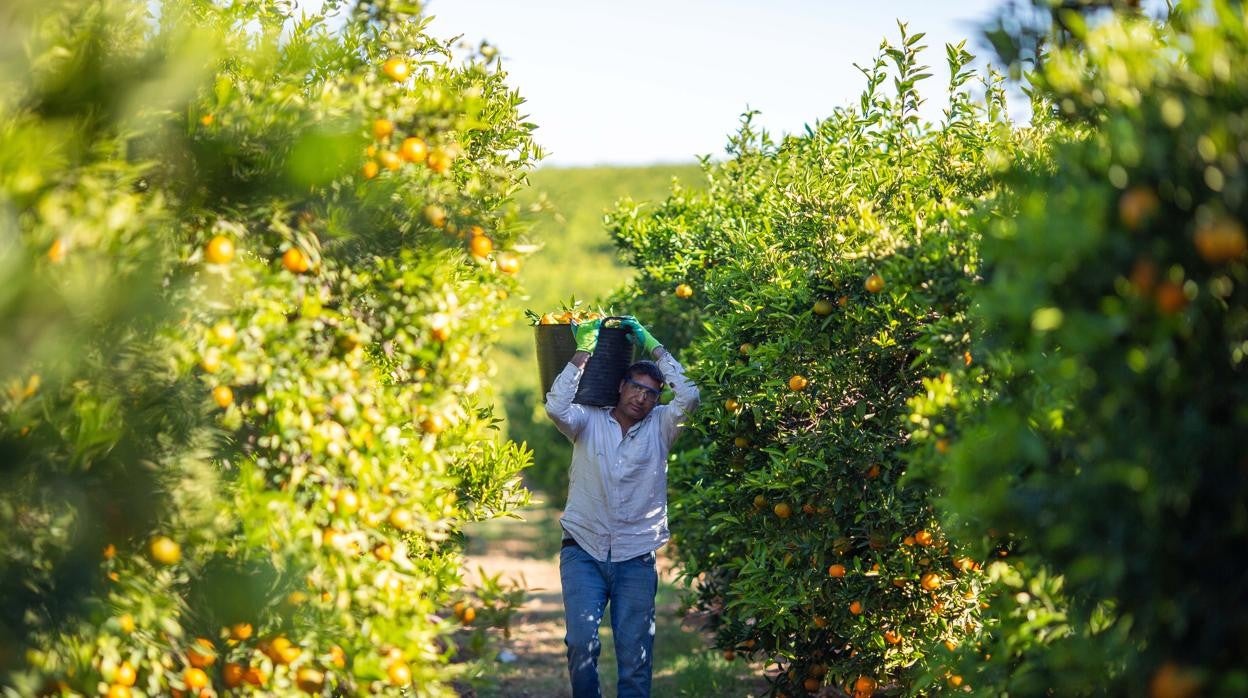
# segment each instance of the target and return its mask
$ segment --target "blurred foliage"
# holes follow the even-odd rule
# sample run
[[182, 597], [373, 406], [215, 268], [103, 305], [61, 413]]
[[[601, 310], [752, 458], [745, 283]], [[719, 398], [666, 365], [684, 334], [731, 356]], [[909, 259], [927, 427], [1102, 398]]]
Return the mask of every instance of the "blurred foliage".
[[[984, 246], [984, 284], [975, 291], [971, 331], [979, 364], [957, 368], [914, 402], [918, 469], [945, 486], [941, 506], [968, 541], [988, 530], [1008, 532], [1015, 541], [1014, 568], [994, 570], [996, 622], [982, 641], [984, 656], [962, 657], [968, 682], [1011, 694], [1242, 695], [1247, 691], [1248, 571], [1239, 559], [1248, 534], [1248, 408], [1248, 294], [1247, 179], [1248, 76], [1233, 67], [1248, 59], [1248, 20], [1241, 6], [1218, 2], [1183, 5], [1163, 24], [1124, 15], [1073, 35], [1069, 49], [1053, 48], [1031, 82], [1069, 129], [1052, 129], [1052, 166], [1011, 170], [1008, 213], [989, 227]], [[951, 444], [939, 458], [930, 446], [939, 437]]]
[[[604, 227], [604, 214], [620, 200], [646, 202], [663, 199], [674, 179], [697, 187], [702, 178], [700, 166], [694, 164], [632, 167], [540, 168], [529, 176], [531, 187], [516, 194], [532, 226], [526, 237], [542, 247], [527, 259], [522, 275], [526, 295], [514, 297], [512, 307], [542, 313], [557, 311], [579, 300], [593, 308], [615, 288], [627, 281], [632, 273], [622, 264]], [[501, 331], [497, 361], [500, 375], [507, 378], [501, 389], [508, 437], [533, 449], [534, 464], [523, 473], [527, 485], [540, 491], [543, 500], [562, 508], [566, 495], [571, 446], [545, 415], [536, 359], [534, 329], [520, 322]]]
[[279, 2], [22, 1], [5, 6], [0, 53], [0, 407], [0, 682], [7, 694], [178, 695], [246, 686], [265, 694], [451, 693], [450, 681], [472, 672], [452, 640], [451, 600], [460, 585], [459, 525], [509, 512], [527, 500], [518, 478], [531, 453], [499, 437], [486, 350], [508, 316], [497, 313], [498, 300], [512, 293], [518, 210], [511, 199], [539, 154], [500, 67], [480, 51], [457, 59], [450, 44], [428, 36], [415, 4], [376, 0], [296, 18]]
[[612, 302], [654, 320], [653, 331], [679, 351], [702, 390], [703, 403], [670, 467], [672, 544], [691, 591], [690, 605], [713, 620], [718, 646], [769, 663], [776, 694], [937, 692], [947, 683], [922, 672], [949, 659], [949, 646], [975, 636], [981, 627], [981, 565], [942, 533], [926, 485], [905, 481], [908, 398], [921, 389], [925, 374], [968, 350], [970, 337], [955, 331], [966, 315], [965, 292], [978, 270], [978, 228], [999, 193], [993, 175], [1033, 144], [1036, 135], [1007, 124], [999, 77], [976, 77], [963, 45], [948, 46], [949, 105], [941, 124], [922, 123], [916, 113], [930, 68], [921, 64], [922, 36], [902, 29], [899, 43], [884, 42], [875, 61], [861, 67], [867, 86], [858, 103], [776, 143], [746, 115], [725, 163], [703, 163], [709, 187], [704, 193], [678, 187], [653, 211], [623, 205], [610, 216], [611, 232], [639, 275]]

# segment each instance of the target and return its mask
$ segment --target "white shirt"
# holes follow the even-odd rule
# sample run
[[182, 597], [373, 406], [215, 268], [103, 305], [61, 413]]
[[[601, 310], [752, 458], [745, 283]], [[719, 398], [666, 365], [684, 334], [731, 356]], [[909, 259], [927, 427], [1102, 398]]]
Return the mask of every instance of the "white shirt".
[[574, 444], [567, 504], [561, 520], [564, 530], [598, 561], [622, 561], [655, 551], [670, 539], [667, 523], [667, 459], [670, 448], [683, 427], [685, 417], [698, 407], [699, 389], [685, 377], [683, 367], [667, 352], [657, 362], [675, 395], [668, 405], [658, 405], [643, 419], [623, 434], [619, 423], [611, 416], [612, 407], [590, 407], [573, 403], [583, 370], [570, 362], [553, 383], [546, 397], [546, 411], [559, 430]]

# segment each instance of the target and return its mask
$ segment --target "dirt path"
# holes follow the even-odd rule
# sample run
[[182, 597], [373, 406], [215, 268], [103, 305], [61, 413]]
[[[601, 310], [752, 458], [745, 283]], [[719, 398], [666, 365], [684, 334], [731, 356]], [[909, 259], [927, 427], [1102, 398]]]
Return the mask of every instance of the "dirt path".
[[[526, 599], [513, 622], [511, 639], [502, 641], [502, 647], [515, 655], [515, 661], [497, 664], [491, 685], [480, 688], [475, 695], [484, 698], [569, 698], [563, 641], [564, 627], [558, 565], [559, 539], [558, 512], [550, 509], [525, 510], [524, 521], [494, 521], [469, 527], [466, 565], [468, 584], [475, 585], [482, 574], [515, 580], [527, 589]], [[767, 687], [754, 670], [741, 662], [730, 664], [707, 646], [705, 637], [689, 627], [682, 627], [674, 572], [660, 554], [660, 592], [657, 600], [654, 681], [652, 692], [655, 697], [715, 695], [749, 697], [763, 694]], [[606, 698], [615, 697], [615, 663], [609, 623], [602, 628], [603, 650], [600, 663], [603, 693]]]

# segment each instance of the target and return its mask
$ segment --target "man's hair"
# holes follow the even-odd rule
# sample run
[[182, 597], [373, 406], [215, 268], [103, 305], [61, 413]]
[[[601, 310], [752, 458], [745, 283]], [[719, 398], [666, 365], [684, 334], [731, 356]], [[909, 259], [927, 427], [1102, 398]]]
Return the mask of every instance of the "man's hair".
[[655, 362], [647, 360], [641, 360], [630, 365], [627, 370], [626, 375], [629, 379], [644, 375], [652, 378], [662, 387], [666, 382], [665, 378], [661, 370]]

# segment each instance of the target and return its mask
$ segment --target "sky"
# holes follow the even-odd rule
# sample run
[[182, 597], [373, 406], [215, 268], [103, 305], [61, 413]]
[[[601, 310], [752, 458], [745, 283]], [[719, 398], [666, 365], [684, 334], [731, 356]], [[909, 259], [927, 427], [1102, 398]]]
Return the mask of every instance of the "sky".
[[485, 39], [498, 48], [511, 85], [525, 97], [524, 113], [539, 126], [535, 136], [548, 154], [542, 165], [563, 166], [691, 162], [701, 154], [721, 158], [729, 135], [735, 132], [743, 111], [760, 110], [759, 124], [774, 134], [799, 132], [839, 107], [855, 103], [865, 84], [854, 63], [867, 64], [874, 58], [883, 39], [898, 42], [897, 17], [907, 22], [911, 32], [927, 32], [924, 63], [932, 67], [923, 116], [938, 120], [948, 77], [943, 46], [966, 38], [972, 54], [987, 55], [977, 30], [1000, 4], [997, 0], [876, 0], [872, 2], [833, 0], [534, 0], [428, 0], [424, 9], [435, 17], [429, 32], [443, 39], [462, 34], [473, 46]]

